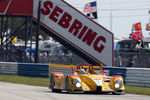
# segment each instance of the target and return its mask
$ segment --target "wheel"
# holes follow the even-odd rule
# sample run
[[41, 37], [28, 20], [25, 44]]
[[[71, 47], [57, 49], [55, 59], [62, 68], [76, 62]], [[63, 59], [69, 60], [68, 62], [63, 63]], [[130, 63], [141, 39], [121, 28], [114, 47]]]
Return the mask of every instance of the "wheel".
[[53, 88], [55, 87], [55, 83], [53, 74], [52, 73], [50, 80], [50, 86], [49, 87], [52, 91], [53, 92], [61, 92], [63, 90]]
[[67, 77], [65, 85], [65, 90], [68, 92], [66, 93], [71, 93], [71, 90], [69, 88], [69, 78]]
[[114, 95], [123, 95], [127, 94], [123, 91], [115, 91], [111, 93]]
[[53, 91], [51, 92], [56, 92], [56, 89], [54, 89], [55, 83], [54, 78], [52, 73], [50, 80], [50, 84], [49, 88]]

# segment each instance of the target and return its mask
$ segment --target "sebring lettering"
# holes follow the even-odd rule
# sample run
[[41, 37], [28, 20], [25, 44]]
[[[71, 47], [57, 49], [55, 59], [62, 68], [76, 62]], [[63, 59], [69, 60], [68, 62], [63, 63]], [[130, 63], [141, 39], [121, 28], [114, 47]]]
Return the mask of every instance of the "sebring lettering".
[[51, 20], [56, 23], [63, 28], [68, 30], [69, 33], [76, 37], [84, 43], [85, 43], [89, 46], [92, 46], [94, 50], [95, 50], [100, 53], [102, 52], [105, 47], [103, 44], [105, 44], [107, 42], [105, 38], [106, 37], [101, 36], [97, 36], [99, 35], [93, 30], [88, 27], [89, 26], [83, 25], [83, 23], [77, 19], [73, 19], [73, 17], [68, 13], [64, 11], [64, 10], [57, 6], [54, 6], [52, 2], [50, 1], [45, 1], [43, 4], [43, 6], [41, 10], [42, 14], [48, 16], [50, 20]]

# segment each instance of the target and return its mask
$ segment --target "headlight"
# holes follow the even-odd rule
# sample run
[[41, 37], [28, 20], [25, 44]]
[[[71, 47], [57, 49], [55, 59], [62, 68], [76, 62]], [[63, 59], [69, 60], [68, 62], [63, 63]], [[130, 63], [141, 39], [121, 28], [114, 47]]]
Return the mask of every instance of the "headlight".
[[80, 82], [77, 82], [76, 85], [77, 88], [80, 88], [82, 86]]
[[114, 87], [117, 88], [117, 89], [122, 87], [122, 81], [121, 80], [117, 80], [114, 84]]
[[80, 82], [78, 81], [80, 80], [74, 79], [72, 80], [72, 84], [76, 86], [78, 88], [80, 88], [82, 86]]
[[119, 88], [121, 86], [117, 83], [115, 83], [114, 87], [117, 88]]

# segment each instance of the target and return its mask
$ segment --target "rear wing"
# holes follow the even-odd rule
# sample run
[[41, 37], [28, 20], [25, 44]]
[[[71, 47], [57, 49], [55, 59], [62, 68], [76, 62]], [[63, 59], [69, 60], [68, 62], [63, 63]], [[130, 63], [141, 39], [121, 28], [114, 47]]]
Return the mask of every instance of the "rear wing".
[[57, 68], [55, 69], [62, 68], [70, 68], [71, 73], [73, 73], [73, 69], [78, 67], [81, 66], [82, 66], [82, 68], [86, 69], [90, 67], [91, 66], [95, 69], [100, 69], [102, 73], [102, 66], [104, 65], [100, 64], [100, 66], [95, 66], [91, 65], [87, 66], [84, 66], [80, 64], [81, 65], [56, 65], [50, 64], [49, 67], [49, 76], [51, 74], [51, 70]]
[[[51, 64], [50, 63], [49, 68], [77, 68], [77, 66], [82, 66], [80, 65], [55, 65]], [[102, 64], [99, 66], [93, 66], [94, 69], [102, 69]], [[89, 66], [83, 66], [83, 68], [89, 68]]]

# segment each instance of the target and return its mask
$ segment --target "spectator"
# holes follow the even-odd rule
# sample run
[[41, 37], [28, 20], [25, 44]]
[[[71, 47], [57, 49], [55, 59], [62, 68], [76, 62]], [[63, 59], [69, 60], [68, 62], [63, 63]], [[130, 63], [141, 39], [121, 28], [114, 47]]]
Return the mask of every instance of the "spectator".
[[128, 67], [133, 67], [133, 66], [135, 63], [135, 58], [137, 58], [137, 56], [136, 55], [129, 57], [128, 62], [127, 68]]
[[118, 64], [117, 64], [120, 68], [122, 65], [122, 54], [119, 54], [118, 58], [117, 56], [117, 60]]
[[148, 59], [148, 64], [147, 68], [150, 68], [149, 66], [150, 64], [150, 56]]
[[59, 51], [57, 55], [58, 59], [58, 63], [61, 64], [59, 63], [63, 63], [64, 52], [63, 51]]
[[72, 64], [72, 53], [70, 53], [67, 55], [68, 59], [68, 63], [71, 64]]

